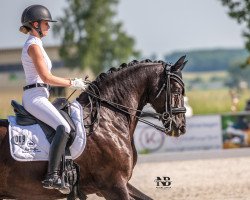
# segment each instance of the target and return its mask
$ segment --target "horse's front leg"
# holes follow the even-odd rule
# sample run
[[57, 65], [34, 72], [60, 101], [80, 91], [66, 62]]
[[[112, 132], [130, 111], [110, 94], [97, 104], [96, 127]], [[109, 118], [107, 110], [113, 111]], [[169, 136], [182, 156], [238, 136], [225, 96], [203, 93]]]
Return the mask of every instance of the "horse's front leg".
[[152, 198], [146, 195], [133, 186], [129, 183], [127, 183], [128, 191], [129, 189], [129, 194], [131, 199], [140, 200], [153, 200]]
[[128, 191], [126, 187], [122, 186], [120, 184], [118, 185], [113, 186], [113, 187], [101, 192], [104, 198], [108, 200], [132, 200], [129, 195]]
[[101, 193], [105, 199], [110, 200], [132, 200], [134, 199], [130, 197], [129, 192], [127, 186], [127, 181], [126, 181], [122, 178], [120, 177], [115, 180], [111, 180], [112, 185], [108, 183], [110, 181], [107, 181], [107, 187], [106, 188], [101, 190]]

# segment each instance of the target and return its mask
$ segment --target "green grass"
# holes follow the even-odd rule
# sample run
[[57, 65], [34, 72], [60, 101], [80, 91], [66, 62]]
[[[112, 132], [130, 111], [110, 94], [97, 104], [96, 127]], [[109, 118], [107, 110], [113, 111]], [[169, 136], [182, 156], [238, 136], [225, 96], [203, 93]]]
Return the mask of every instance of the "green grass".
[[224, 79], [225, 78], [229, 75], [228, 74], [226, 71], [217, 71], [215, 72], [183, 72], [183, 76], [184, 80], [189, 80], [194, 79], [198, 77], [202, 79], [204, 81], [209, 81], [212, 77], [216, 77]]
[[[184, 81], [186, 85], [186, 89], [189, 89], [186, 94], [189, 98], [189, 103], [193, 110], [194, 114], [217, 114], [231, 112], [232, 101], [229, 88], [209, 89], [212, 83], [216, 80], [221, 81], [222, 85], [225, 80], [229, 77], [228, 73], [225, 71], [216, 71], [214, 72], [184, 72], [183, 75]], [[243, 111], [246, 103], [246, 100], [250, 99], [250, 92], [246, 89], [239, 93], [239, 98], [238, 111]], [[191, 82], [200, 78], [200, 82]]]
[[[231, 108], [232, 102], [229, 90], [229, 89], [224, 88], [226, 89], [206, 90], [194, 90], [187, 92], [187, 95], [189, 99], [189, 103], [190, 105], [193, 109], [194, 114], [217, 114], [231, 112]], [[239, 98], [238, 111], [243, 111], [246, 103], [246, 100], [250, 99], [250, 91], [246, 90], [244, 90], [239, 94]]]

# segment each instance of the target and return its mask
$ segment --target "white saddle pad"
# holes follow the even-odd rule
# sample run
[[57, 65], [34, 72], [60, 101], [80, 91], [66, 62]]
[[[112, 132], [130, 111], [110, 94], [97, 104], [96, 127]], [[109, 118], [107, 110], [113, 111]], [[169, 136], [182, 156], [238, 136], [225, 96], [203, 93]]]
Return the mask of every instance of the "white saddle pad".
[[[29, 126], [21, 126], [16, 124], [16, 120], [15, 116], [8, 116], [9, 126], [9, 135], [10, 151], [13, 158], [18, 161], [46, 161], [48, 160], [50, 145], [43, 131], [38, 124], [36, 124]], [[73, 159], [75, 159], [80, 156], [84, 149], [86, 144], [86, 134], [83, 123], [83, 112], [82, 107], [77, 101], [71, 102], [71, 117], [75, 124], [76, 128], [76, 137], [70, 148], [71, 155]]]

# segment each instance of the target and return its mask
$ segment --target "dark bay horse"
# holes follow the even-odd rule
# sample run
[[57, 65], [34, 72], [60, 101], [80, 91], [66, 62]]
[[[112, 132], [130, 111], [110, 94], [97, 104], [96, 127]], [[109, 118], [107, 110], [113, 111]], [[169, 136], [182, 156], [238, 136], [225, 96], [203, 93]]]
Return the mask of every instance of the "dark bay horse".
[[[148, 60], [139, 62], [135, 61], [128, 64], [123, 64], [117, 70], [111, 69], [106, 73], [100, 75], [93, 83], [100, 92], [100, 98], [105, 100], [101, 104], [98, 114], [99, 121], [93, 129], [93, 133], [88, 137], [85, 151], [75, 161], [80, 167], [80, 179], [79, 194], [81, 193], [80, 199], [86, 199], [86, 195], [95, 193], [107, 199], [118, 200], [125, 200], [138, 199], [144, 200], [152, 199], [138, 190], [128, 182], [132, 175], [134, 167], [137, 161], [137, 154], [133, 140], [133, 136], [140, 114], [139, 110], [142, 110], [147, 103], [150, 103], [157, 113], [164, 126], [165, 134], [177, 137], [185, 133], [185, 127], [186, 123], [185, 118], [184, 97], [184, 85], [182, 81], [182, 75], [181, 71], [186, 63], [185, 57], [181, 57], [173, 66], [161, 61], [155, 62]], [[19, 162], [14, 160], [11, 156], [9, 148], [8, 133], [8, 124], [7, 120], [0, 120], [0, 199], [41, 200], [49, 200], [67, 197], [56, 190], [43, 189], [41, 182], [45, 176], [47, 168], [47, 162]], [[87, 104], [88, 94], [84, 91], [77, 99], [83, 106]], [[123, 110], [117, 108], [116, 103], [123, 106]], [[77, 197], [72, 196], [67, 199], [74, 199]], [[115, 102], [116, 104], [109, 104], [108, 102]], [[89, 104], [84, 108], [89, 109]], [[88, 118], [86, 123], [91, 122]]]

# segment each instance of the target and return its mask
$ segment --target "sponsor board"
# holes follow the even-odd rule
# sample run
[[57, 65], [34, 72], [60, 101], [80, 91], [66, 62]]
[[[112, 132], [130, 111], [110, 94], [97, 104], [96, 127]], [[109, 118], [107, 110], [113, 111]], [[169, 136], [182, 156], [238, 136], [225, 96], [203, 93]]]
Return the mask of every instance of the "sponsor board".
[[[187, 118], [187, 130], [185, 134], [177, 138], [175, 137], [166, 136], [165, 134], [149, 126], [142, 123], [138, 123], [135, 133], [134, 137], [135, 141], [135, 145], [139, 153], [158, 152], [184, 151], [189, 150], [219, 149], [223, 146], [222, 138], [221, 119], [221, 115], [209, 115], [207, 116], [195, 116]], [[161, 126], [161, 122], [155, 119], [149, 121]]]

